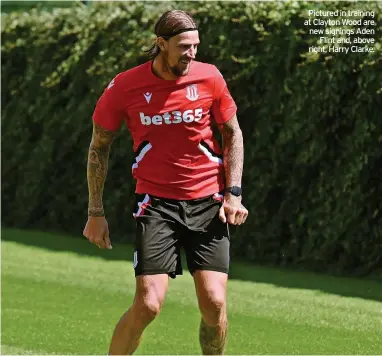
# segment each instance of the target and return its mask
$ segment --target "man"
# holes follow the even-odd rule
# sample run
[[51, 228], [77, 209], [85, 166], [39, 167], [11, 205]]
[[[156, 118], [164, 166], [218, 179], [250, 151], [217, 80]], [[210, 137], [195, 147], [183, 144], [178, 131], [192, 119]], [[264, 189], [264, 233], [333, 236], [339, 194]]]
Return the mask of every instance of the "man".
[[[109, 350], [110, 355], [131, 355], [138, 346], [144, 329], [159, 314], [168, 286], [169, 278], [181, 274], [180, 247], [185, 249], [188, 267], [194, 279], [198, 302], [202, 317], [200, 327], [200, 344], [204, 355], [223, 354], [227, 335], [226, 296], [227, 277], [229, 266], [229, 237], [228, 224], [239, 225], [246, 221], [248, 212], [241, 202], [241, 182], [243, 163], [243, 141], [236, 115], [236, 106], [220, 73], [215, 66], [194, 61], [199, 43], [198, 29], [193, 18], [186, 12], [175, 10], [164, 13], [155, 25], [156, 41], [149, 53], [153, 60], [119, 74], [110, 83], [99, 100], [93, 116], [93, 135], [89, 150], [88, 167], [89, 207], [84, 236], [101, 248], [111, 248], [108, 227], [102, 203], [102, 195], [107, 169], [109, 150], [116, 132], [124, 120], [133, 137], [135, 157], [132, 167], [133, 176], [136, 180], [136, 205], [134, 213], [137, 226], [136, 247], [134, 255], [134, 264], [136, 279], [136, 292], [133, 304], [116, 325]], [[217, 124], [223, 137], [224, 147], [224, 160], [219, 144], [213, 136], [212, 123]]]

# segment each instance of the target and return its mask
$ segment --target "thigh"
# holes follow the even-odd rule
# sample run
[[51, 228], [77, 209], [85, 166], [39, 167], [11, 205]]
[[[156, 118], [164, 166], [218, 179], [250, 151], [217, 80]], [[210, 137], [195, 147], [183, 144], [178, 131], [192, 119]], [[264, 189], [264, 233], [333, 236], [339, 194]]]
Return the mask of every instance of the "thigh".
[[134, 257], [134, 267], [136, 276], [145, 275], [168, 274], [173, 278], [178, 274], [182, 274], [182, 270], [180, 260], [180, 244], [178, 240], [176, 230], [176, 222], [172, 220], [170, 216], [166, 216], [161, 210], [160, 199], [152, 197], [146, 194], [145, 195], [137, 194], [134, 216], [136, 220], [136, 233]]
[[220, 272], [228, 274], [229, 270], [230, 252], [230, 245], [229, 228], [227, 223], [223, 223], [219, 218], [219, 208], [221, 203], [211, 200], [210, 202], [204, 203], [201, 210], [201, 214], [196, 213], [193, 217], [193, 221], [195, 228], [200, 221], [200, 227], [199, 231], [191, 230], [186, 231], [182, 238], [182, 243], [186, 252], [187, 262], [189, 270], [192, 275], [199, 270], [204, 270]]
[[153, 303], [157, 303], [161, 305], [163, 303], [168, 287], [169, 281], [168, 283], [169, 276], [166, 274], [158, 274], [156, 275], [145, 275], [137, 276], [136, 281], [136, 291], [134, 300], [141, 300], [150, 301]]

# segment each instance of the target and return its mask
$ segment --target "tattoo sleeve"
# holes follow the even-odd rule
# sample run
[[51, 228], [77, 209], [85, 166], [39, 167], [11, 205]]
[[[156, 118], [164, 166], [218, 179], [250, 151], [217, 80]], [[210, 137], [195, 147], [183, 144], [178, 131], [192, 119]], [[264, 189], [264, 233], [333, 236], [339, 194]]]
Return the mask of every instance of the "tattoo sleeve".
[[241, 186], [243, 167], [244, 158], [243, 137], [241, 129], [240, 129], [236, 115], [220, 127], [220, 130], [223, 137], [224, 153], [224, 163], [226, 183], [226, 187], [235, 186]]
[[115, 136], [115, 132], [106, 130], [93, 122], [93, 131], [92, 138], [89, 149], [87, 169], [87, 176], [89, 195], [88, 216], [105, 216], [104, 212], [102, 199], [104, 184], [107, 174], [109, 153], [111, 145]]

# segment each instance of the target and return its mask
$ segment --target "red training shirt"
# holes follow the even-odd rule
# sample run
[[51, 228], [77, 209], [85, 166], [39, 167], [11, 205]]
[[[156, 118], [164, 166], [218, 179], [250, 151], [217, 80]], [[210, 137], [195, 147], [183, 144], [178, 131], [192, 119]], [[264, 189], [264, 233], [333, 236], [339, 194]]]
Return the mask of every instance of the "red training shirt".
[[220, 126], [236, 114], [237, 107], [229, 92], [224, 79], [216, 67], [212, 65], [195, 61], [190, 62], [189, 73], [174, 80], [163, 80], [154, 75], [151, 69], [152, 60], [117, 75], [110, 83], [98, 101], [92, 119], [100, 126], [108, 130], [118, 130], [123, 119], [132, 136], [134, 144], [135, 160], [132, 167], [133, 177], [137, 180], [136, 193], [149, 194], [160, 197], [181, 200], [195, 199], [212, 195], [224, 189], [224, 172], [221, 147], [213, 136], [212, 119]]

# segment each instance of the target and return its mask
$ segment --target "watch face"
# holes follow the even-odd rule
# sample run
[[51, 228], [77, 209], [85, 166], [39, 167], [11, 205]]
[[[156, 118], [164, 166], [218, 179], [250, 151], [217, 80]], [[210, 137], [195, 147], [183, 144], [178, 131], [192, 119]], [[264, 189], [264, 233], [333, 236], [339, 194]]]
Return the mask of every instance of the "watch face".
[[232, 194], [232, 195], [236, 196], [240, 196], [242, 193], [242, 189], [239, 187], [233, 186], [235, 187], [231, 187], [226, 190]]

